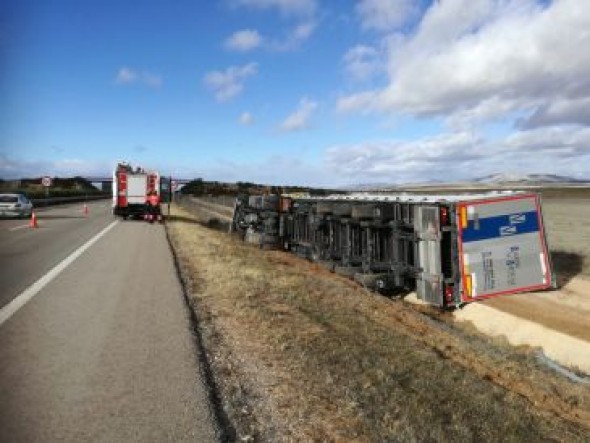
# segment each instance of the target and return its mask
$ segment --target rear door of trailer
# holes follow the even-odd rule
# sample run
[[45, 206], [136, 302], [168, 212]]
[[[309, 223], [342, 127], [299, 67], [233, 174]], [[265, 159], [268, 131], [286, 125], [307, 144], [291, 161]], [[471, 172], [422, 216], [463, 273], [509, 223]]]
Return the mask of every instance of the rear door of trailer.
[[481, 200], [459, 202], [457, 206], [457, 214], [459, 237], [459, 255], [462, 285], [462, 301], [467, 302], [505, 294], [547, 289], [554, 286], [553, 277], [541, 212], [539, 195], [522, 194]]

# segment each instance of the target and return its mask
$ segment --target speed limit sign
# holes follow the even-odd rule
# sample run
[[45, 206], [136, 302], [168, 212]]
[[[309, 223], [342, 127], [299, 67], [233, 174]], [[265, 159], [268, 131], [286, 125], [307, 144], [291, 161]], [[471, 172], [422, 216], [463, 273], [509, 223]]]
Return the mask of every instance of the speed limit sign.
[[44, 187], [49, 187], [52, 185], [52, 181], [51, 177], [47, 176], [43, 176], [41, 182]]

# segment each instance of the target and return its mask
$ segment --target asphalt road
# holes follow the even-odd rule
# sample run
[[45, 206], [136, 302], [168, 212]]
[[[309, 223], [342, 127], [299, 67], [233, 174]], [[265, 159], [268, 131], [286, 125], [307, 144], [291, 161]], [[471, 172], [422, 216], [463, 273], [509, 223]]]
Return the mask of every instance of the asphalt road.
[[0, 219], [0, 308], [5, 305], [84, 243], [103, 229], [113, 220], [110, 210], [110, 200], [94, 201], [88, 204], [89, 211], [86, 217], [83, 211], [83, 203], [37, 209], [38, 229], [32, 229], [28, 227], [29, 220], [9, 219]]
[[[216, 433], [206, 391], [203, 384], [188, 316], [163, 227], [142, 222], [118, 222], [0, 326], [0, 442], [103, 441], [215, 441]], [[0, 222], [0, 289], [3, 307], [69, 255], [113, 222], [107, 201], [90, 204], [90, 215], [85, 217], [76, 205], [51, 209], [39, 214], [40, 229], [18, 228], [27, 222], [13, 220]]]

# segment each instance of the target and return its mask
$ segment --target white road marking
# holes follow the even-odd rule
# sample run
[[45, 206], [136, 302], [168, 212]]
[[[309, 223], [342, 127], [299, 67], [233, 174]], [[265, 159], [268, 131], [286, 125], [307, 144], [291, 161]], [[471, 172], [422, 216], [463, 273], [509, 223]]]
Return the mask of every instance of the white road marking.
[[9, 231], [13, 231], [24, 228], [29, 227], [29, 225], [27, 224], [25, 225], [20, 225], [9, 229]]
[[89, 248], [117, 224], [120, 222], [118, 220], [113, 222], [91, 239], [63, 260], [46, 274], [30, 286], [0, 310], [0, 326], [5, 322], [37, 294], [41, 290]]

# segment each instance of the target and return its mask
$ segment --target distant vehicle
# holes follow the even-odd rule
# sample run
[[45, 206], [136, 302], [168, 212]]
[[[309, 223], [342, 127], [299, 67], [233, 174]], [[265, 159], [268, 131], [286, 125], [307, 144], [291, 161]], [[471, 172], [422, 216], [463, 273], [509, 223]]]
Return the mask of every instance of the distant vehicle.
[[24, 194], [0, 194], [0, 217], [30, 217], [33, 210], [33, 204]]
[[[113, 193], [112, 208], [114, 215], [126, 219], [130, 217], [139, 218], [145, 218], [153, 214], [153, 212], [148, 205], [148, 195], [155, 193], [159, 198], [160, 203], [169, 201], [170, 187], [170, 180], [161, 177], [159, 172], [146, 170], [140, 167], [133, 167], [127, 163], [122, 162], [117, 165], [113, 174]], [[161, 211], [156, 211], [161, 214]]]

